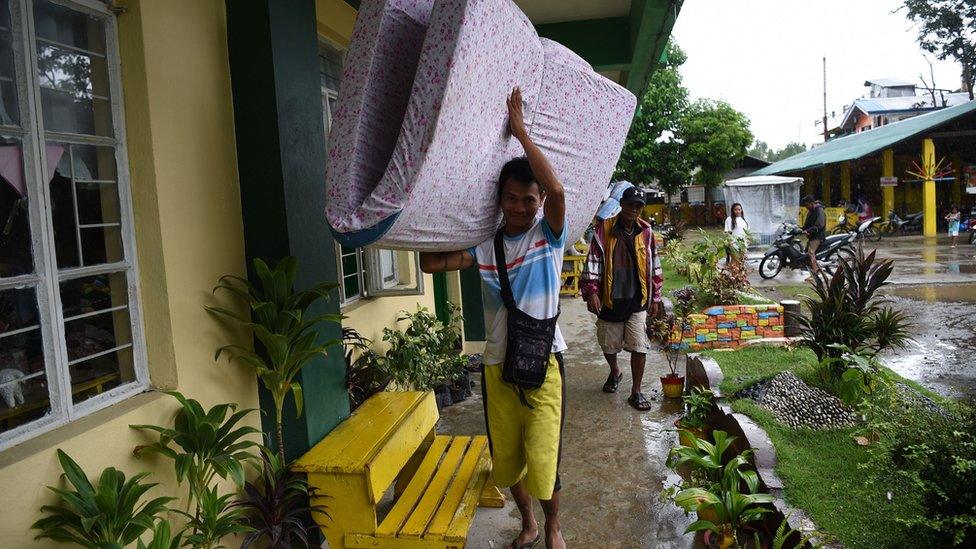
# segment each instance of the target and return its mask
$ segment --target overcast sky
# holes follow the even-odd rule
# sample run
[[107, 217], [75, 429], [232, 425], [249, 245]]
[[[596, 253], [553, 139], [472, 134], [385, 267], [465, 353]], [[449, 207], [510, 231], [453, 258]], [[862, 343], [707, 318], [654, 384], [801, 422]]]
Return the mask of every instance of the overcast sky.
[[920, 85], [919, 74], [929, 81], [929, 67], [922, 55], [927, 55], [933, 62], [936, 86], [956, 90], [960, 85], [960, 65], [949, 61], [939, 61], [917, 47], [915, 29], [902, 12], [890, 13], [902, 3], [892, 0], [686, 0], [673, 31], [673, 37], [689, 56], [682, 70], [685, 84], [693, 96], [723, 99], [750, 117], [753, 135], [778, 149], [793, 140], [809, 144], [823, 140], [816, 134], [822, 131], [814, 122], [821, 118], [823, 109], [822, 57], [827, 57], [827, 107], [840, 113], [844, 105], [867, 93], [864, 81], [871, 78], [900, 78]]

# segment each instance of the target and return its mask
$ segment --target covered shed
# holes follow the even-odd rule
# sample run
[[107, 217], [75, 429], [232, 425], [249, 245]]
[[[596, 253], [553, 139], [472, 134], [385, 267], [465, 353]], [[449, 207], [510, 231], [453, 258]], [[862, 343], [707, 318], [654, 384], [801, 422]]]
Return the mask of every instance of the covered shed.
[[795, 221], [803, 179], [799, 177], [765, 176], [753, 175], [726, 181], [724, 185], [725, 200], [728, 205], [737, 203], [741, 204], [750, 230], [759, 243], [764, 244], [771, 242], [781, 224], [788, 221]]
[[964, 194], [965, 174], [971, 172], [967, 167], [976, 164], [976, 102], [971, 101], [960, 105], [943, 109], [853, 135], [835, 139], [756, 171], [753, 175], [787, 175], [804, 177], [804, 193], [815, 194], [828, 206], [862, 196], [887, 216], [893, 211], [903, 214], [921, 211], [925, 214], [924, 235], [935, 236], [940, 212], [952, 205], [969, 206], [976, 203], [976, 195]]

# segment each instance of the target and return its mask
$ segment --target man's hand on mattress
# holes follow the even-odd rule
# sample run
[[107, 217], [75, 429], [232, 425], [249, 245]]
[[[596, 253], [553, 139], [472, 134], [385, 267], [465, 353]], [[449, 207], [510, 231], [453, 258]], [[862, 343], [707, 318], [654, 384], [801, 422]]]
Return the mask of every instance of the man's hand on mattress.
[[527, 138], [527, 132], [524, 124], [523, 103], [520, 88], [516, 86], [507, 100], [507, 104], [509, 116], [509, 125], [512, 135], [521, 142]]
[[426, 273], [434, 273], [452, 271], [474, 266], [476, 262], [472, 254], [466, 250], [461, 251], [441, 252], [420, 252], [420, 262], [421, 270]]

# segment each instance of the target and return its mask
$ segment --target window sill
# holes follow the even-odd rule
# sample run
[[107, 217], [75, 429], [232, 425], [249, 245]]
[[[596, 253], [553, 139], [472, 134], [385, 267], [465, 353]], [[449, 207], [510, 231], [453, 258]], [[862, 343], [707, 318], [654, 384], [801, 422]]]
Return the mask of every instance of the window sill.
[[49, 451], [69, 440], [82, 435], [88, 431], [121, 417], [165, 397], [163, 393], [151, 389], [89, 414], [76, 420], [36, 436], [0, 452], [0, 469], [4, 468], [41, 452]]

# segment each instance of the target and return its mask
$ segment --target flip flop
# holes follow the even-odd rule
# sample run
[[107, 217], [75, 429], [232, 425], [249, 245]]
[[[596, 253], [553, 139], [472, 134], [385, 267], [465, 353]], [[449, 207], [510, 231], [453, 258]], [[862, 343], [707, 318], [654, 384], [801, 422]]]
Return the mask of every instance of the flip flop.
[[541, 533], [538, 533], [535, 538], [524, 544], [518, 544], [518, 538], [512, 541], [512, 542], [509, 546], [510, 549], [532, 549], [537, 546], [541, 539]]
[[642, 393], [637, 393], [630, 396], [627, 401], [633, 408], [639, 411], [646, 411], [650, 410], [651, 406], [650, 402], [646, 398]]
[[622, 379], [623, 372], [616, 376], [610, 373], [602, 389], [606, 393], [614, 393], [617, 391], [619, 384]]

